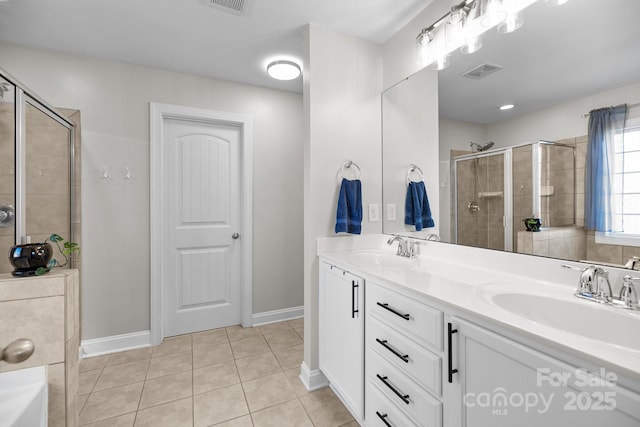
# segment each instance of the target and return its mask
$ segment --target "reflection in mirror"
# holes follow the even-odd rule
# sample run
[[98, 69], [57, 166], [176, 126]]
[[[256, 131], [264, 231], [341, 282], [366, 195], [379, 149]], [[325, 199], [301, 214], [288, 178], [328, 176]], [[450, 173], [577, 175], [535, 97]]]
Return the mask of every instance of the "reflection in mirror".
[[[432, 125], [438, 121], [437, 102], [437, 76], [435, 71], [426, 70], [407, 79], [384, 92], [382, 96], [383, 122], [383, 215], [384, 221], [383, 228], [385, 233], [408, 235], [419, 238], [425, 238], [430, 234], [439, 234], [440, 225], [438, 189], [438, 143], [437, 128]], [[435, 226], [419, 229], [415, 224], [415, 215], [406, 209], [408, 200], [407, 195], [411, 196], [410, 184], [424, 182], [426, 195], [421, 207], [426, 211], [427, 203]]]
[[[640, 27], [636, 22], [640, 12], [640, 2], [624, 0], [580, 0], [552, 8], [539, 1], [524, 10], [524, 26], [511, 34], [499, 34], [495, 29], [484, 34], [483, 49], [473, 54], [452, 53], [450, 68], [437, 72], [439, 123], [439, 186], [439, 231], [443, 241], [543, 256], [621, 265], [633, 256], [640, 255], [640, 249], [627, 240], [603, 243], [595, 233], [584, 229], [584, 180], [589, 110], [625, 103], [629, 105], [627, 128], [640, 113], [640, 58]], [[407, 94], [405, 107], [395, 104], [393, 114], [387, 114], [389, 93], [383, 95], [383, 203], [404, 193], [405, 184], [399, 170], [410, 163], [420, 164], [428, 157], [415, 154], [425, 145], [425, 139], [404, 140], [403, 145], [391, 140], [395, 135], [391, 131], [420, 120], [398, 117], [401, 110], [412, 111], [413, 98]], [[429, 66], [389, 90], [424, 95], [417, 82], [436, 72]], [[538, 217], [543, 225], [540, 232], [526, 232], [524, 219]], [[384, 233], [410, 232], [385, 218]], [[627, 173], [624, 182], [640, 181], [640, 173]], [[465, 72], [475, 69], [495, 70], [484, 76]], [[499, 110], [504, 104], [514, 104], [511, 110]], [[412, 131], [403, 129], [401, 135], [410, 135]], [[493, 146], [478, 150], [492, 141]]]

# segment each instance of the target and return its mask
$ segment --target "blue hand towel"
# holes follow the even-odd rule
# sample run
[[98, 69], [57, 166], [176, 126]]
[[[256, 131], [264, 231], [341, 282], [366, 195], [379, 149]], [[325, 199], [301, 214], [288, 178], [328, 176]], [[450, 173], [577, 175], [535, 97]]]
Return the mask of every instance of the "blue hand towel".
[[361, 234], [362, 212], [362, 205], [361, 184], [361, 180], [348, 180], [343, 178], [341, 184], [338, 200], [335, 229], [335, 233], [344, 232], [355, 234]]
[[430, 228], [435, 226], [431, 212], [425, 185], [423, 181], [418, 182], [410, 182], [407, 188], [407, 192], [405, 206], [405, 224], [410, 225], [415, 225], [416, 231], [420, 231], [424, 228]]

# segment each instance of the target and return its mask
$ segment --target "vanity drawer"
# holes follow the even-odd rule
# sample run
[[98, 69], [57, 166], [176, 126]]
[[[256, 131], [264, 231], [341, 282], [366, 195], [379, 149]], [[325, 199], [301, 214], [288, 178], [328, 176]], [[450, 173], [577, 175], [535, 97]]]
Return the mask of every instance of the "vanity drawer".
[[379, 318], [386, 324], [392, 325], [421, 343], [442, 352], [442, 333], [443, 316], [442, 312], [403, 295], [370, 282], [367, 288], [367, 313]]
[[375, 351], [369, 351], [366, 364], [367, 368], [367, 377], [370, 382], [376, 384], [386, 398], [394, 403], [408, 413], [410, 417], [420, 421], [429, 426], [436, 425], [440, 425], [442, 414], [442, 403], [429, 394], [417, 384], [400, 371], [383, 359]]
[[387, 399], [377, 387], [372, 382], [367, 385], [366, 422], [367, 427], [418, 427], [419, 425], [411, 420], [399, 409]]
[[420, 346], [408, 338], [386, 326], [374, 318], [369, 317], [367, 325], [367, 336], [368, 354], [377, 353], [389, 364], [394, 366], [419, 384], [428, 391], [437, 396], [441, 396], [442, 385], [441, 358]]

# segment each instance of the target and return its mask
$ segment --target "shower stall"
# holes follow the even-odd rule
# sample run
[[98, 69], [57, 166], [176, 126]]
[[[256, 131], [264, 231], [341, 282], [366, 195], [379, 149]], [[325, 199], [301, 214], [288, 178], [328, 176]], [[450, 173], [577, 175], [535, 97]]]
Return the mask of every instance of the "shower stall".
[[0, 255], [0, 273], [7, 273], [13, 270], [8, 260], [9, 249], [12, 245], [31, 242], [40, 242], [53, 233], [59, 234], [69, 241], [78, 241], [79, 224], [75, 208], [79, 189], [75, 178], [78, 166], [76, 162], [77, 149], [79, 145], [79, 134], [75, 124], [79, 122], [79, 112], [75, 110], [59, 110], [50, 106], [9, 74], [0, 69]]
[[525, 230], [523, 219], [531, 217], [540, 218], [544, 228], [575, 226], [576, 188], [575, 165], [575, 147], [555, 142], [540, 141], [531, 143], [462, 155], [452, 159], [452, 229], [454, 242], [465, 245], [516, 252], [519, 231]]

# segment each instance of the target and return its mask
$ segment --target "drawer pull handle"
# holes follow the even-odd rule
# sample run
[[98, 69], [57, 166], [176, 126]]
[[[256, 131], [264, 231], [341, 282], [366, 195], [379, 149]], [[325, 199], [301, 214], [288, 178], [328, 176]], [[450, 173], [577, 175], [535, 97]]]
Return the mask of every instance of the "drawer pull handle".
[[388, 414], [382, 414], [378, 411], [376, 411], [376, 414], [382, 421], [387, 427], [393, 427], [386, 419], [388, 416]]
[[452, 338], [453, 334], [458, 332], [458, 330], [452, 328], [452, 323], [448, 323], [448, 382], [451, 383], [453, 382], [453, 374], [458, 372], [458, 369], [452, 369], [453, 362], [452, 343]]
[[376, 374], [377, 378], [381, 381], [390, 389], [406, 404], [410, 404], [410, 400], [409, 399], [410, 395], [399, 392], [391, 383], [387, 381], [389, 377], [385, 376], [383, 377], [378, 374]]
[[359, 310], [355, 308], [356, 296], [356, 290], [359, 286], [354, 279], [353, 281], [352, 279], [352, 319], [355, 319], [356, 315], [356, 313], [359, 313]]
[[404, 314], [391, 307], [390, 308], [388, 303], [385, 303], [377, 302], [377, 305], [387, 310], [404, 319], [408, 321], [410, 318], [410, 314]]
[[404, 355], [390, 345], [389, 345], [387, 340], [382, 340], [376, 337], [376, 341], [385, 348], [391, 352], [406, 363], [410, 362], [409, 361], [409, 355], [405, 354]]

